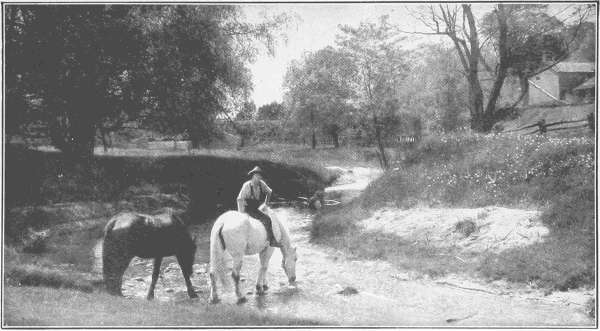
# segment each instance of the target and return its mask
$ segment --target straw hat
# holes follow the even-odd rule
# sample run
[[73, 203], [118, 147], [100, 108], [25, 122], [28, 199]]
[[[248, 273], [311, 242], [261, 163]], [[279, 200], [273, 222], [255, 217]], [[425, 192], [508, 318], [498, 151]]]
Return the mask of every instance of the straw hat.
[[263, 172], [261, 168], [257, 166], [255, 166], [252, 170], [248, 172], [248, 176], [251, 176], [256, 173], [263, 174]]

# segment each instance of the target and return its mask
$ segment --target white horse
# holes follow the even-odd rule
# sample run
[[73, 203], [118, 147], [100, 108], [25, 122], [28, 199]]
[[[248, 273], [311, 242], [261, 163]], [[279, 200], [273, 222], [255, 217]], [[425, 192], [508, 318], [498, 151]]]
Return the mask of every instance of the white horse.
[[[226, 284], [225, 271], [225, 252], [229, 253], [233, 259], [232, 277], [234, 281], [236, 295], [239, 303], [244, 303], [246, 299], [240, 287], [240, 273], [244, 255], [250, 255], [259, 254], [261, 266], [257, 278], [256, 289], [258, 295], [263, 295], [268, 288], [266, 281], [266, 274], [269, 262], [274, 250], [269, 244], [265, 227], [262, 223], [246, 214], [235, 211], [228, 211], [217, 218], [211, 230], [210, 243], [210, 265], [209, 272], [211, 284], [210, 299], [211, 303], [216, 303], [220, 301], [217, 292], [217, 277]], [[279, 221], [271, 210], [263, 204], [259, 209], [270, 216], [275, 239], [282, 245], [281, 250], [283, 259], [282, 266], [290, 284], [295, 284], [296, 248], [292, 247], [289, 233], [285, 226]]]

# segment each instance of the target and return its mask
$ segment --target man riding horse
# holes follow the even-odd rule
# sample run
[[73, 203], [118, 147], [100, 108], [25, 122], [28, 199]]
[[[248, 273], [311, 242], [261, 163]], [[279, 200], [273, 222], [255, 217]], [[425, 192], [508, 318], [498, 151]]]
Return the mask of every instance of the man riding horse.
[[271, 221], [270, 217], [259, 210], [258, 209], [262, 203], [268, 205], [273, 190], [262, 180], [262, 169], [256, 165], [248, 174], [252, 178], [243, 184], [237, 199], [238, 212], [245, 213], [254, 218], [257, 219], [265, 226], [270, 246], [277, 247], [281, 247], [274, 237]]

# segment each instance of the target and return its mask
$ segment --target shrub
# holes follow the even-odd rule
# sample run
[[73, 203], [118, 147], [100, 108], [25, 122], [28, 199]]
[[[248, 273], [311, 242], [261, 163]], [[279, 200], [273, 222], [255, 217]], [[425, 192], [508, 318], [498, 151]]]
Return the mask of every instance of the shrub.
[[91, 292], [94, 290], [95, 286], [100, 284], [100, 280], [91, 281], [80, 274], [71, 272], [65, 272], [56, 270], [48, 269], [33, 265], [25, 265], [23, 266], [15, 266], [6, 271], [6, 276], [9, 282], [21, 286], [43, 286], [57, 288], [67, 288], [79, 290], [85, 292]]

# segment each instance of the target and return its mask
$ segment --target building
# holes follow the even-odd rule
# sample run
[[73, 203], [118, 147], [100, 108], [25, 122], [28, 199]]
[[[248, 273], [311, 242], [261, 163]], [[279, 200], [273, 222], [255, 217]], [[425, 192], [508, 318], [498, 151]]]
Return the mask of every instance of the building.
[[531, 106], [554, 104], [570, 104], [590, 102], [590, 95], [592, 95], [591, 102], [593, 102], [593, 98], [595, 87], [595, 68], [594, 63], [561, 62], [550, 68], [529, 79], [529, 92], [525, 100], [525, 104]]

